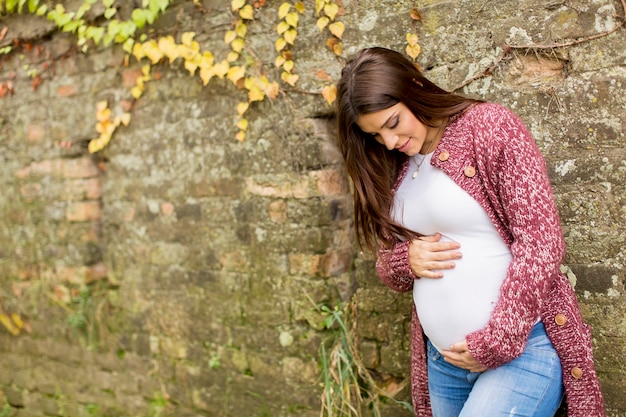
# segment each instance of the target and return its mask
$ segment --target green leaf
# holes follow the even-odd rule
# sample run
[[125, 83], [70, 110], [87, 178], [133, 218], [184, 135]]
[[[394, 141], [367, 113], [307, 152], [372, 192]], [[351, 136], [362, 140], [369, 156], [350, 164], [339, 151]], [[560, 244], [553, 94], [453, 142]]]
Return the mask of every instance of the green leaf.
[[168, 0], [150, 0], [149, 3], [149, 10], [156, 12], [161, 11], [161, 12], [166, 10], [170, 3], [170, 1]]
[[30, 13], [34, 13], [36, 12], [39, 5], [39, 0], [28, 0], [28, 9]]
[[24, 5], [25, 5], [27, 0], [19, 0], [18, 9], [18, 13], [20, 13], [21, 15]]
[[73, 20], [63, 25], [62, 30], [65, 32], [70, 32], [75, 33], [79, 27], [83, 24], [83, 20], [75, 21]]
[[108, 20], [109, 20], [117, 13], [117, 9], [113, 8], [107, 8], [104, 13], [105, 18]]
[[14, 12], [18, 3], [18, 0], [6, 0], [6, 8], [7, 12]]
[[105, 29], [102, 27], [97, 27], [91, 26], [86, 29], [85, 35], [88, 39], [92, 39], [96, 45], [99, 44], [102, 39], [103, 38]]
[[136, 24], [137, 28], [142, 29], [145, 25], [146, 21], [146, 17], [144, 9], [134, 9], [131, 15], [132, 21]]
[[156, 19], [157, 15], [158, 17], [158, 12], [150, 10], [145, 10], [144, 12], [147, 22], [151, 25], [153, 24]]

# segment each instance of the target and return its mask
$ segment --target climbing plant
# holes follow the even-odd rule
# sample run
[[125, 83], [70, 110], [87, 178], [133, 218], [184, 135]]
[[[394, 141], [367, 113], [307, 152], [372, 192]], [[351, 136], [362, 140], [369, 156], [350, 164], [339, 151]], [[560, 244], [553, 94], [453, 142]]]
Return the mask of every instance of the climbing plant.
[[[137, 8], [118, 0], [83, 0], [72, 9], [53, 0], [0, 0], [0, 16], [15, 14], [28, 14], [53, 22], [60, 31], [74, 35], [76, 49], [87, 55], [97, 48], [119, 47], [125, 54], [124, 65], [137, 64], [142, 71], [123, 99], [124, 105], [103, 100], [96, 103], [94, 119], [94, 137], [89, 141], [88, 150], [92, 153], [100, 152], [108, 145], [119, 127], [129, 125], [132, 120], [132, 106], [142, 98], [149, 83], [158, 81], [160, 77], [153, 69], [156, 65], [182, 66], [190, 77], [197, 77], [207, 87], [213, 79], [229, 80], [241, 93], [241, 98], [233, 112], [237, 114], [235, 140], [245, 141], [248, 128], [247, 112], [254, 103], [276, 99], [285, 88], [294, 90], [300, 78], [294, 51], [301, 25], [301, 17], [307, 13], [312, 14], [323, 43], [339, 60], [342, 56], [345, 25], [340, 20], [345, 11], [337, 0], [317, 0], [310, 2], [299, 0], [286, 0], [277, 6], [274, 45], [276, 54], [273, 63], [279, 74], [278, 79], [273, 80], [267, 65], [247, 50], [246, 42], [249, 28], [254, 22], [258, 9], [266, 7], [266, 0], [231, 0], [227, 3], [233, 16], [232, 25], [224, 31], [223, 40], [229, 51], [220, 59], [210, 50], [204, 48], [196, 39], [196, 32], [190, 31], [175, 36], [157, 34], [149, 29], [172, 4], [174, 0], [141, 0]], [[34, 91], [47, 79], [53, 76], [54, 56], [38, 65], [24, 63], [25, 72], [32, 80], [31, 86]], [[0, 303], [0, 322], [12, 334], [16, 336], [29, 329], [28, 323], [17, 313], [9, 310]], [[42, 45], [34, 46], [31, 40], [13, 39], [0, 48], [0, 55], [21, 54], [33, 50], [40, 56], [47, 54]], [[326, 84], [313, 93], [320, 94], [329, 106], [335, 101], [336, 92], [333, 80], [327, 73], [322, 78]], [[16, 76], [13, 72], [6, 80], [0, 80], [0, 98], [18, 93], [13, 82]], [[416, 34], [407, 34], [407, 54], [415, 60], [420, 52]], [[9, 27], [0, 28], [0, 43], [11, 36]], [[200, 0], [186, 0], [205, 12]], [[63, 141], [61, 147], [72, 146]]]
[[[61, 31], [75, 34], [76, 46], [87, 54], [92, 47], [118, 45], [127, 53], [125, 63], [129, 64], [133, 59], [141, 64], [142, 72], [129, 92], [132, 103], [140, 99], [148, 83], [157, 80], [152, 74], [153, 66], [161, 64], [182, 65], [190, 76], [198, 76], [205, 87], [215, 78], [228, 80], [239, 89], [244, 90], [244, 94], [234, 110], [237, 115], [235, 139], [245, 141], [248, 127], [247, 111], [253, 103], [276, 99], [284, 87], [295, 87], [300, 77], [297, 71], [293, 49], [298, 35], [300, 16], [307, 12], [307, 5], [303, 1], [288, 0], [278, 5], [275, 44], [276, 56], [274, 63], [280, 74], [280, 80], [272, 80], [264, 64], [246, 50], [246, 37], [249, 25], [255, 21], [255, 10], [265, 6], [266, 1], [230, 0], [230, 6], [234, 19], [232, 27], [224, 32], [224, 41], [231, 49], [223, 59], [217, 59], [214, 53], [202, 47], [195, 39], [196, 32], [185, 32], [177, 39], [170, 35], [150, 37], [147, 30], [171, 4], [171, 0], [142, 0], [141, 7], [133, 8], [129, 19], [124, 20], [119, 15], [120, 4], [114, 0], [86, 0], [75, 10], [68, 10], [61, 4], [52, 5], [46, 0], [0, 0], [0, 14], [29, 13], [44, 17], [54, 22]], [[317, 30], [326, 36], [326, 46], [339, 58], [343, 53], [342, 40], [346, 25], [339, 20], [344, 11], [341, 5], [334, 0], [315, 0], [314, 7], [311, 12], [315, 14]], [[89, 142], [89, 151], [93, 153], [101, 151], [107, 146], [119, 126], [127, 126], [131, 121], [130, 108], [115, 115], [113, 103], [102, 101], [97, 104], [95, 127], [98, 136]], [[319, 92], [330, 106], [335, 101], [336, 93], [333, 83], [321, 86]], [[414, 60], [419, 53], [416, 35], [407, 36], [407, 52]], [[0, 94], [4, 95], [16, 93], [10, 80], [0, 86]], [[96, 4], [103, 10], [104, 24], [93, 18]], [[10, 53], [14, 47], [8, 46], [0, 49], [0, 53]], [[198, 7], [203, 8], [198, 0], [191, 0]]]

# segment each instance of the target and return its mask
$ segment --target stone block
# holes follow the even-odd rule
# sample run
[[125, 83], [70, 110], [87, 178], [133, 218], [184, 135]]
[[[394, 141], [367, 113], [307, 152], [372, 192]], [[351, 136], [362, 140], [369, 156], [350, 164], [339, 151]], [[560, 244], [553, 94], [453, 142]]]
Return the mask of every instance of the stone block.
[[66, 217], [67, 221], [72, 222], [85, 222], [92, 221], [101, 220], [102, 216], [102, 212], [101, 203], [98, 201], [87, 201], [83, 202], [76, 202], [69, 205], [66, 210]]

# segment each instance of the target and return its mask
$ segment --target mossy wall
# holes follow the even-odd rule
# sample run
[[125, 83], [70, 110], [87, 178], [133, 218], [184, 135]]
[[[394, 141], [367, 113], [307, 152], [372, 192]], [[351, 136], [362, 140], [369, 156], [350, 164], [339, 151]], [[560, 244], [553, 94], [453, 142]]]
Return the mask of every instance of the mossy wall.
[[[158, 64], [152, 70], [157, 76], [132, 108], [132, 123], [117, 130], [110, 145], [100, 154], [90, 155], [85, 145], [95, 136], [96, 104], [106, 99], [114, 112], [126, 109], [141, 66], [116, 46], [77, 50], [74, 35], [58, 32], [53, 24], [35, 16], [2, 16], [0, 26], [9, 28], [0, 47], [20, 39], [21, 46], [1, 59], [0, 81], [13, 89], [0, 100], [0, 297], [6, 311], [18, 313], [31, 327], [16, 337], [0, 326], [0, 403], [7, 415], [28, 416], [318, 416], [322, 391], [318, 347], [332, 332], [323, 329], [319, 304], [332, 307], [350, 298], [355, 302], [358, 345], [364, 363], [387, 392], [398, 392], [396, 399], [408, 400], [410, 294], [395, 294], [377, 282], [371, 255], [360, 253], [353, 240], [350, 190], [336, 149], [330, 107], [322, 97], [321, 88], [338, 77], [344, 59], [365, 46], [381, 45], [404, 51], [407, 32], [417, 33], [422, 51], [416, 60], [432, 80], [447, 88], [509, 106], [527, 122], [547, 160], [569, 249], [564, 268], [574, 285], [585, 317], [593, 329], [596, 363], [610, 416], [626, 416], [626, 304], [624, 260], [626, 161], [626, 28], [596, 39], [584, 38], [616, 28], [624, 14], [620, 1], [523, 2], [463, 1], [342, 1], [338, 17], [345, 25], [342, 58], [325, 47], [327, 35], [318, 31], [313, 6], [307, 2], [293, 49], [297, 87], [283, 85], [278, 98], [253, 104], [246, 115], [250, 123], [245, 141], [235, 141], [236, 107], [246, 94], [227, 80], [213, 79], [206, 87], [179, 65]], [[234, 20], [227, 0], [176, 1], [154, 25], [155, 34], [176, 36], [192, 30], [202, 47], [219, 56], [229, 52], [222, 39]], [[274, 66], [278, 1], [269, 0], [254, 12], [245, 48], [273, 81], [281, 78]], [[53, 67], [36, 87], [29, 70], [48, 61]], [[411, 415], [392, 403], [382, 405], [383, 416]], [[505, 47], [570, 43], [558, 48], [510, 48]], [[424, 20], [412, 20], [408, 13], [416, 6]]]

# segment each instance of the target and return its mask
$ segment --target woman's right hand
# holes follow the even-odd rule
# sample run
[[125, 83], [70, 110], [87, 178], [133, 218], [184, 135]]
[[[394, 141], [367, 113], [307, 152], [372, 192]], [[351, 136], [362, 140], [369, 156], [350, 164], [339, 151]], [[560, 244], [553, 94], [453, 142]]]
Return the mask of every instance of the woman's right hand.
[[438, 233], [433, 235], [423, 236], [412, 240], [409, 246], [409, 259], [411, 270], [417, 277], [426, 278], [442, 278], [443, 274], [442, 270], [446, 270], [454, 268], [455, 264], [454, 260], [461, 258], [462, 254], [457, 250], [460, 246], [459, 242], [449, 241], [441, 242], [441, 234]]

